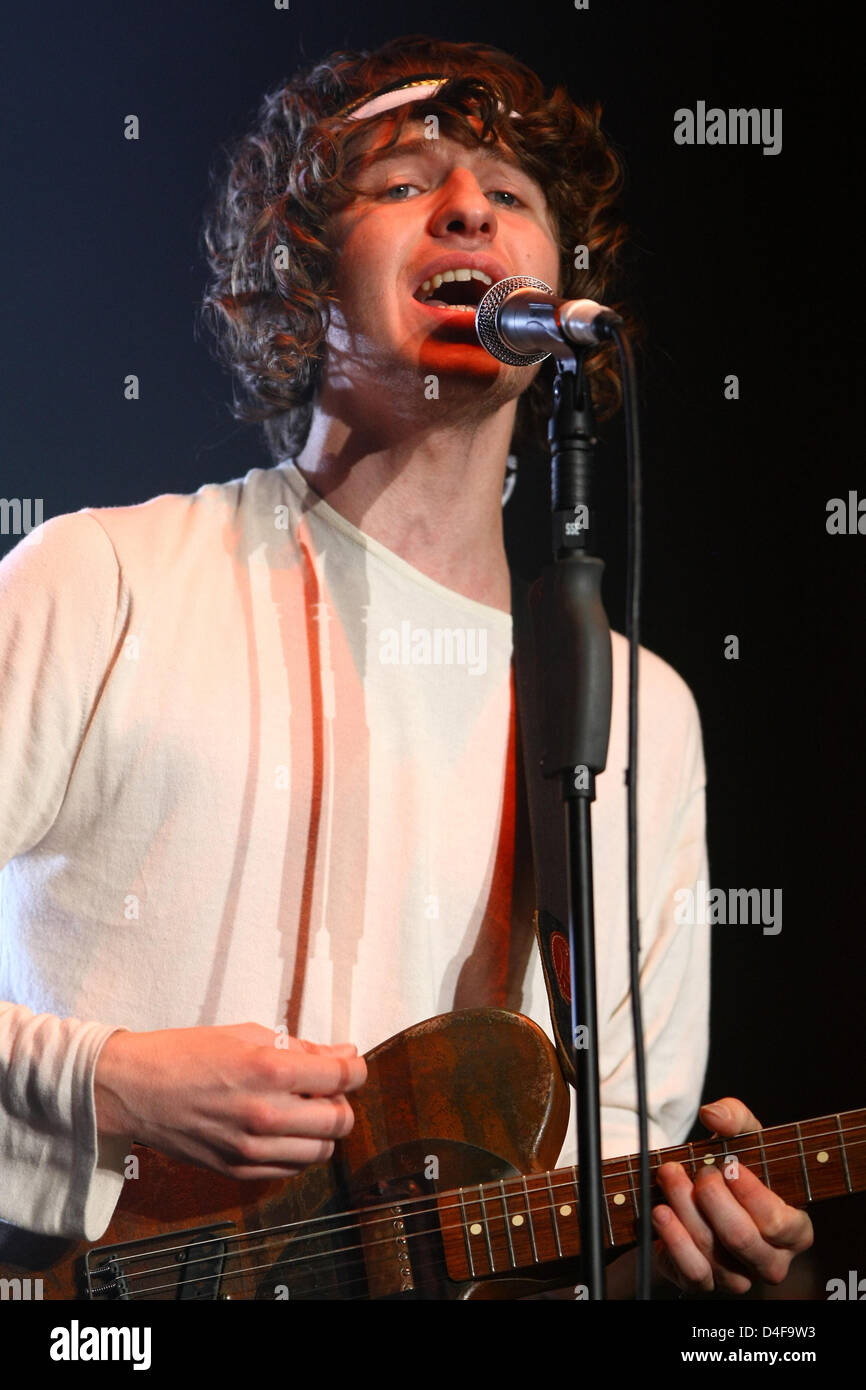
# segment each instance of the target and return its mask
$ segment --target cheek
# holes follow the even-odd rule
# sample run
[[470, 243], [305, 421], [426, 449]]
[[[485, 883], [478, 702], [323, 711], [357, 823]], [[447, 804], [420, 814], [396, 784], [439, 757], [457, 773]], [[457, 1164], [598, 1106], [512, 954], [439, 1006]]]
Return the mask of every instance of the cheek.
[[553, 236], [546, 228], [536, 225], [533, 236], [526, 242], [519, 258], [520, 264], [520, 273], [533, 275], [549, 284], [556, 293], [560, 290], [560, 254], [558, 245]]
[[561, 271], [560, 264], [561, 258], [558, 244], [546, 237], [545, 242], [545, 255], [548, 274], [544, 277], [558, 294], [561, 289]]
[[344, 303], [362, 311], [370, 307], [383, 309], [383, 287], [394, 278], [398, 252], [393, 244], [393, 234], [380, 225], [373, 214], [360, 219], [347, 229], [337, 261], [335, 276], [336, 292]]

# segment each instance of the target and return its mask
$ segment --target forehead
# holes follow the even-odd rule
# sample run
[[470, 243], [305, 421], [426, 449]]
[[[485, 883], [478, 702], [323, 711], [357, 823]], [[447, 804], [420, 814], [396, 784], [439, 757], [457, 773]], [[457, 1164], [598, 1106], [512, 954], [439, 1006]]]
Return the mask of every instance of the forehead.
[[[538, 186], [533, 176], [526, 170], [512, 150], [498, 138], [493, 142], [478, 143], [459, 140], [451, 135], [437, 132], [435, 138], [430, 138], [428, 124], [420, 117], [406, 120], [398, 135], [394, 136], [395, 122], [392, 116], [371, 123], [371, 129], [362, 133], [349, 158], [349, 169], [362, 170], [373, 167], [390, 158], [404, 158], [409, 155], [424, 155], [450, 161], [461, 156], [475, 164], [495, 163], [507, 164], [515, 171]], [[481, 118], [469, 116], [469, 123], [480, 132]]]

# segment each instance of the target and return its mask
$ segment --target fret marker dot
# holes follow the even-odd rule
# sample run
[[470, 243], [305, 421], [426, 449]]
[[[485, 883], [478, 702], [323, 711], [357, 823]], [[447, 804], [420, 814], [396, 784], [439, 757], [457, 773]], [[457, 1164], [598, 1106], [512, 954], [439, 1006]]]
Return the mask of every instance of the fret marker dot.
[[521, 1226], [524, 1222], [524, 1218], [521, 1214], [517, 1214], [512, 1217], [512, 1224], [516, 1227]]
[[474, 1223], [469, 1227], [471, 1235], [479, 1235], [482, 1231], [482, 1226], [478, 1223]]
[[819, 1151], [816, 1156], [819, 1163], [824, 1163], [829, 1161], [829, 1153], [826, 1151]]
[[618, 1205], [622, 1205], [626, 1202], [626, 1198], [625, 1194], [621, 1193], [616, 1193], [613, 1198], [614, 1204]]
[[709, 1154], [704, 1156], [704, 1160], [703, 1160], [706, 1165], [710, 1165], [714, 1164], [715, 1160], [715, 1155]]
[[561, 1206], [560, 1211], [560, 1215], [566, 1217], [572, 1214], [572, 1207], [568, 1204]]

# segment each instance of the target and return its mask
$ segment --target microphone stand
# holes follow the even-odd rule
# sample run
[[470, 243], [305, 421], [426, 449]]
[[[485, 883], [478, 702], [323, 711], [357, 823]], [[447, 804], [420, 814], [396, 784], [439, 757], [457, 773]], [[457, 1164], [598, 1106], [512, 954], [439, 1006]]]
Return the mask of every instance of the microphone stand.
[[604, 562], [594, 552], [592, 493], [595, 436], [591, 398], [583, 367], [584, 350], [576, 347], [570, 356], [559, 356], [550, 424], [553, 561], [531, 588], [530, 601], [537, 653], [538, 702], [543, 776], [561, 778], [567, 851], [568, 934], [570, 954], [573, 1045], [577, 1096], [578, 1200], [583, 1276], [593, 1301], [606, 1297], [602, 1215], [604, 1196], [602, 1167], [591, 828], [591, 804], [595, 797], [595, 777], [606, 765], [611, 716], [612, 662], [609, 623], [600, 597]]

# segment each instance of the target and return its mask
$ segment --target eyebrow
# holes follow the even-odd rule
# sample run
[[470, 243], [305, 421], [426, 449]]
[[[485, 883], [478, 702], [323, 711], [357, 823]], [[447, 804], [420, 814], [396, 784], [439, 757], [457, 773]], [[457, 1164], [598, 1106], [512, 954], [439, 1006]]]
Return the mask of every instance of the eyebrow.
[[[351, 163], [350, 168], [362, 172], [385, 160], [417, 155], [432, 155], [438, 158], [437, 141], [419, 137], [388, 147], [383, 147], [357, 156]], [[483, 158], [509, 165], [517, 172], [530, 179], [532, 178], [511, 152], [499, 146], [492, 148], [479, 144], [476, 149]]]

